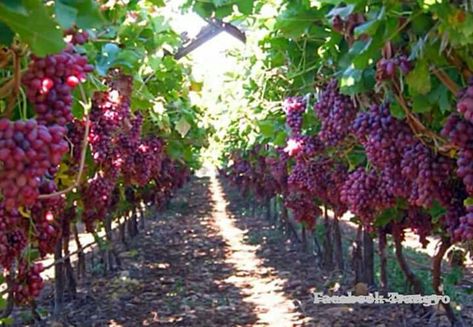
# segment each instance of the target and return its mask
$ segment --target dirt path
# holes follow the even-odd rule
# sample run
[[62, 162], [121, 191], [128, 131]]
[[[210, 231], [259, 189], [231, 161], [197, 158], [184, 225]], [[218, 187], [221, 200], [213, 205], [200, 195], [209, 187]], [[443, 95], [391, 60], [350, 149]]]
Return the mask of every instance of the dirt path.
[[[427, 326], [426, 320], [418, 318], [407, 306], [373, 305], [317, 305], [313, 303], [313, 292], [332, 289], [337, 279], [333, 275], [322, 272], [315, 264], [313, 254], [301, 252], [300, 244], [293, 244], [268, 221], [263, 218], [249, 215], [244, 202], [235, 190], [214, 177], [196, 177], [173, 198], [168, 210], [146, 221], [147, 228], [130, 242], [128, 249], [121, 249], [122, 270], [103, 277], [97, 266], [96, 272], [80, 283], [78, 298], [67, 305], [62, 323], [54, 326], [287, 326]], [[45, 315], [51, 310], [52, 293], [45, 292], [39, 304]], [[50, 326], [53, 322], [46, 318], [43, 325]], [[20, 326], [26, 325], [20, 321], [16, 324]], [[342, 284], [341, 291], [347, 291]]]

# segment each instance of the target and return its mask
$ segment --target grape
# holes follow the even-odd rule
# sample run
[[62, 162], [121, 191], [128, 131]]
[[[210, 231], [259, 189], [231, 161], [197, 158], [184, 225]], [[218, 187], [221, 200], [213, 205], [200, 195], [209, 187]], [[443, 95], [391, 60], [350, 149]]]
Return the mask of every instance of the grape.
[[[62, 226], [61, 219], [66, 203], [63, 197], [59, 196], [40, 200], [33, 205], [31, 211], [31, 216], [35, 226], [34, 230], [36, 239], [37, 239], [39, 252], [42, 257], [49, 253], [53, 253], [55, 245], [61, 236], [61, 230]], [[50, 194], [57, 191], [57, 188], [54, 182], [43, 179], [39, 189], [42, 194]]]
[[4, 201], [6, 209], [12, 209], [23, 205], [28, 206], [34, 205], [39, 194], [39, 186], [40, 178], [46, 174], [50, 169], [56, 167], [61, 161], [62, 157], [68, 150], [68, 145], [64, 138], [66, 132], [65, 128], [55, 125], [47, 127], [43, 125], [38, 124], [36, 120], [21, 121], [11, 121], [3, 118], [0, 122], [0, 161], [3, 165], [3, 169], [0, 172], [0, 189], [4, 197]]
[[40, 275], [40, 274], [44, 269], [42, 263], [37, 263], [31, 266], [30, 266], [23, 260], [18, 263], [18, 272], [15, 279], [13, 290], [13, 294], [16, 304], [28, 304], [32, 300], [38, 296], [41, 290], [44, 286], [44, 282]]
[[88, 32], [84, 30], [80, 31], [76, 28], [71, 28], [67, 30], [66, 30], [64, 34], [70, 38], [69, 42], [74, 45], [82, 45], [88, 42], [89, 38], [89, 34]]
[[408, 218], [407, 225], [411, 228], [413, 232], [419, 236], [419, 240], [424, 248], [426, 247], [429, 242], [426, 237], [432, 233], [432, 220], [430, 215], [422, 210], [420, 207], [410, 206], [407, 210], [407, 220]]
[[341, 142], [348, 134], [349, 128], [356, 116], [357, 110], [349, 96], [343, 95], [339, 93], [338, 84], [337, 80], [333, 80], [327, 84], [319, 97], [318, 101], [314, 107], [315, 112], [321, 122], [321, 129], [319, 133], [320, 140], [324, 142], [325, 144], [333, 146]]
[[470, 122], [463, 119], [454, 113], [448, 119], [442, 131], [442, 135], [448, 137], [452, 144], [460, 148], [458, 152], [457, 167], [457, 174], [463, 181], [469, 194], [473, 196], [473, 124]]
[[465, 119], [471, 123], [473, 123], [473, 81], [470, 81], [469, 85], [466, 88], [462, 90], [458, 96], [457, 105], [457, 111], [462, 114]]
[[72, 91], [78, 84], [85, 81], [88, 73], [93, 72], [93, 66], [88, 64], [87, 58], [75, 53], [71, 47], [69, 47], [61, 53], [41, 58], [32, 55], [31, 62], [26, 72], [23, 76], [22, 81], [26, 88], [26, 93], [28, 100], [32, 103], [37, 115], [37, 119], [40, 124], [50, 125], [55, 124], [65, 126], [68, 122], [72, 121], [71, 107], [73, 102]]
[[11, 266], [15, 258], [19, 257], [23, 250], [27, 244], [27, 237], [25, 232], [26, 228], [25, 229], [26, 224], [16, 209], [9, 210], [5, 208], [3, 203], [0, 203], [0, 265], [5, 269], [9, 269]]
[[391, 206], [394, 202], [394, 198], [386, 190], [383, 184], [383, 182], [373, 170], [368, 171], [360, 167], [349, 174], [347, 179], [341, 189], [341, 201], [346, 204], [349, 210], [361, 218], [365, 225], [369, 225], [378, 213]]
[[467, 211], [459, 220], [460, 223], [459, 226], [455, 229], [454, 234], [455, 239], [458, 240], [465, 242], [473, 240], [473, 206], [468, 206]]
[[111, 172], [98, 171], [93, 178], [89, 179], [82, 191], [82, 197], [84, 206], [84, 210], [82, 216], [82, 221], [85, 223], [87, 232], [93, 232], [95, 222], [103, 220], [111, 203], [112, 195], [116, 185], [118, 176], [116, 172], [110, 171]]
[[308, 229], [312, 230], [315, 226], [316, 218], [320, 216], [322, 213], [321, 209], [315, 204], [313, 200], [304, 193], [296, 192], [290, 192], [285, 198], [284, 202], [286, 207], [292, 209], [294, 216], [297, 221], [306, 225]]
[[447, 184], [453, 170], [453, 162], [449, 159], [433, 153], [432, 151], [421, 143], [418, 142], [405, 151], [401, 163], [403, 176], [412, 181], [411, 192], [409, 199], [410, 203], [422, 207], [429, 207], [435, 200], [442, 202], [446, 199], [449, 189]]
[[378, 61], [377, 65], [376, 76], [376, 80], [379, 82], [386, 80], [390, 80], [396, 77], [398, 69], [402, 74], [406, 75], [411, 71], [412, 67], [411, 63], [406, 55], [401, 55], [396, 57], [389, 59], [384, 58]]
[[303, 115], [305, 111], [306, 107], [306, 100], [302, 97], [290, 97], [284, 100], [283, 106], [286, 117], [286, 122], [288, 126], [289, 126], [291, 130], [293, 135], [299, 135], [301, 132], [303, 120]]
[[82, 143], [84, 139], [85, 129], [85, 120], [74, 119], [68, 126], [67, 138], [71, 144], [73, 164], [78, 165], [81, 159], [82, 147]]

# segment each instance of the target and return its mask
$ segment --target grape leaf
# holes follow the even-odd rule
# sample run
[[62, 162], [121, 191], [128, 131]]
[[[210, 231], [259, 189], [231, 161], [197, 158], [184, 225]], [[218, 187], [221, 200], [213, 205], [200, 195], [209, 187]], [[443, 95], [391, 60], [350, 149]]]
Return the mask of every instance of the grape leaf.
[[13, 10], [8, 6], [0, 2], [0, 20], [7, 25], [21, 37], [31, 48], [34, 53], [39, 56], [45, 56], [49, 54], [61, 52], [65, 45], [62, 33], [57, 27], [55, 22], [48, 13], [43, 3], [39, 0], [23, 0], [22, 3], [28, 14], [23, 14]]
[[406, 81], [409, 87], [410, 94], [419, 94], [424, 95], [428, 93], [431, 89], [431, 81], [430, 74], [427, 62], [423, 61], [419, 61], [416, 65], [414, 69], [406, 76]]
[[7, 46], [8, 46], [12, 43], [14, 36], [14, 34], [12, 30], [6, 25], [0, 21], [0, 45]]
[[191, 126], [188, 122], [184, 117], [180, 117], [182, 118], [176, 123], [175, 128], [183, 138], [185, 137], [191, 128]]
[[100, 26], [104, 23], [104, 19], [99, 10], [95, 1], [89, 0], [56, 0], [56, 7], [59, 2], [63, 12], [66, 11], [69, 13], [65, 17], [69, 19], [72, 18], [71, 14], [76, 11], [76, 14], [74, 18], [74, 22], [78, 27], [86, 29], [87, 28], [92, 28]]

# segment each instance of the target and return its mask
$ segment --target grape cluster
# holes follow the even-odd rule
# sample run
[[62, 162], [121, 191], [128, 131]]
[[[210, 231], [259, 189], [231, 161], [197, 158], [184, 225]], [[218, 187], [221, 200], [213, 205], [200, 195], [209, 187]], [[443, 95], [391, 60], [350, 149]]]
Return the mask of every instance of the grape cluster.
[[30, 120], [26, 121], [20, 120], [15, 122], [3, 118], [0, 122], [0, 161], [3, 165], [3, 169], [0, 172], [0, 189], [4, 197], [4, 204], [7, 209], [17, 208], [22, 205], [29, 206], [34, 205], [39, 194], [39, 186], [40, 178], [61, 162], [62, 157], [68, 150], [68, 145], [64, 138], [66, 133], [66, 129], [60, 126], [55, 125], [47, 127], [43, 125], [38, 124], [36, 120]]
[[360, 167], [349, 174], [347, 179], [341, 188], [340, 195], [341, 201], [346, 204], [349, 210], [360, 218], [368, 226], [379, 212], [393, 204], [394, 200], [392, 196], [386, 191], [381, 180], [374, 170], [368, 171]]
[[401, 161], [402, 174], [412, 182], [409, 200], [412, 204], [423, 207], [428, 207], [436, 200], [442, 202], [448, 195], [449, 189], [448, 182], [453, 171], [454, 166], [452, 161], [448, 158], [439, 155], [434, 153], [428, 148], [418, 141], [417, 143], [406, 150]]
[[428, 207], [434, 200], [443, 201], [448, 191], [448, 183], [453, 167], [452, 161], [435, 153], [415, 138], [407, 124], [392, 117], [387, 105], [373, 105], [368, 112], [360, 113], [355, 120], [352, 126], [352, 131], [363, 146], [369, 160], [380, 172], [385, 188], [392, 196], [408, 198], [411, 205]]
[[64, 32], [65, 36], [69, 38], [69, 43], [73, 44], [74, 45], [82, 45], [88, 42], [89, 38], [89, 34], [87, 31], [83, 30], [79, 30], [76, 28], [71, 28], [67, 30]]
[[290, 209], [294, 212], [294, 217], [297, 221], [306, 225], [309, 230], [313, 229], [315, 225], [317, 217], [319, 217], [322, 213], [321, 209], [317, 206], [311, 197], [306, 194], [298, 192], [290, 192], [285, 198], [284, 202], [286, 207]]
[[40, 274], [44, 269], [42, 263], [37, 263], [30, 266], [23, 260], [18, 264], [18, 272], [15, 281], [13, 289], [13, 294], [16, 304], [28, 304], [32, 300], [38, 296], [41, 290], [44, 286], [44, 282]]
[[95, 221], [100, 221], [104, 218], [111, 203], [112, 195], [117, 182], [117, 174], [113, 172], [98, 171], [94, 177], [88, 180], [82, 191], [82, 195], [84, 206], [84, 210], [82, 216], [82, 220], [85, 224], [87, 232], [92, 232], [94, 229]]
[[465, 215], [459, 218], [459, 226], [455, 229], [454, 236], [456, 240], [465, 241], [469, 241], [473, 240], [473, 206], [469, 206]]
[[0, 266], [6, 269], [10, 268], [15, 258], [19, 256], [27, 244], [27, 237], [25, 231], [26, 230], [24, 221], [16, 209], [7, 210], [2, 203], [0, 203]]
[[87, 58], [74, 52], [72, 48], [69, 47], [61, 53], [48, 56], [44, 58], [33, 56], [27, 71], [23, 76], [22, 81], [26, 88], [26, 94], [29, 100], [33, 105], [37, 115], [37, 119], [39, 123], [48, 125], [57, 124], [64, 126], [73, 119], [71, 109], [73, 101], [72, 91], [77, 85], [86, 80], [87, 74], [93, 71], [93, 66], [88, 64]]
[[306, 109], [307, 104], [305, 98], [298, 96], [286, 98], [283, 104], [283, 108], [286, 115], [286, 122], [289, 127], [294, 135], [300, 135], [302, 127], [303, 121], [303, 115]]
[[446, 136], [455, 146], [459, 147], [457, 163], [457, 174], [463, 181], [469, 194], [473, 196], [473, 123], [466, 120], [455, 114], [453, 114], [448, 119], [442, 131], [442, 135]]
[[[36, 239], [38, 243], [38, 249], [42, 257], [49, 253], [53, 253], [55, 245], [61, 236], [62, 224], [61, 219], [66, 203], [63, 197], [58, 196], [55, 197], [44, 199], [37, 201], [32, 208], [31, 213], [35, 228], [34, 229]], [[43, 194], [50, 194], [57, 191], [57, 187], [53, 181], [49, 181], [44, 179], [40, 186], [40, 192]]]
[[427, 238], [431, 233], [433, 228], [432, 224], [432, 220], [430, 215], [419, 207], [414, 206], [410, 206], [407, 210], [407, 224], [415, 234], [419, 236], [419, 240], [424, 248], [426, 247], [429, 242]]
[[340, 94], [337, 80], [332, 80], [326, 85], [321, 93], [317, 102], [314, 107], [315, 112], [321, 122], [321, 129], [319, 133], [320, 140], [322, 140], [325, 144], [333, 146], [338, 144], [347, 136], [351, 125], [356, 116], [357, 110], [349, 96]]
[[457, 105], [457, 111], [461, 114], [462, 114], [465, 119], [470, 122], [473, 123], [473, 80], [469, 82], [469, 86], [462, 90], [458, 96]]
[[161, 158], [163, 154], [164, 144], [159, 138], [151, 137], [143, 140], [138, 146], [132, 156], [130, 156], [131, 162], [129, 160], [124, 174], [126, 180], [132, 181], [141, 186], [143, 186], [149, 182], [152, 178], [157, 176], [161, 169]]
[[409, 73], [412, 69], [412, 65], [407, 56], [405, 55], [400, 55], [393, 58], [387, 59], [384, 58], [378, 61], [376, 69], [376, 80], [379, 82], [386, 80], [390, 80], [396, 77], [398, 69], [404, 75]]
[[70, 143], [71, 152], [72, 158], [72, 164], [78, 165], [81, 159], [82, 148], [83, 144], [82, 143], [84, 139], [85, 133], [86, 121], [78, 119], [74, 119], [68, 126], [67, 138]]

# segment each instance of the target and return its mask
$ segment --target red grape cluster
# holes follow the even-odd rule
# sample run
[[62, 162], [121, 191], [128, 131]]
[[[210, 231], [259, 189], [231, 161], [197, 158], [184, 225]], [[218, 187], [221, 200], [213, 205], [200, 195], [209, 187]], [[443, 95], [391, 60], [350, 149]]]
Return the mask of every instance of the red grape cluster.
[[433, 228], [432, 223], [432, 219], [430, 215], [419, 207], [411, 206], [407, 210], [407, 224], [415, 234], [419, 236], [419, 240], [424, 248], [426, 247], [429, 242], [427, 238], [431, 233]]
[[465, 215], [459, 218], [459, 225], [456, 229], [454, 233], [454, 236], [456, 240], [465, 241], [469, 241], [473, 240], [473, 206], [469, 206]]
[[[37, 201], [32, 208], [31, 213], [35, 228], [34, 229], [36, 239], [38, 243], [38, 248], [41, 256], [45, 256], [46, 254], [54, 252], [54, 247], [58, 240], [60, 239], [62, 226], [61, 219], [66, 204], [64, 198], [60, 196], [49, 198]], [[41, 194], [50, 194], [58, 190], [53, 181], [43, 180], [40, 187]]]
[[380, 178], [373, 170], [368, 171], [361, 167], [350, 173], [340, 192], [341, 201], [345, 203], [350, 211], [359, 217], [368, 226], [380, 211], [392, 205], [394, 200], [390, 194], [386, 191]]
[[87, 31], [83, 30], [79, 30], [76, 28], [71, 28], [67, 30], [64, 32], [65, 36], [69, 38], [68, 42], [74, 45], [82, 45], [88, 42], [89, 38], [89, 34]]
[[30, 266], [24, 261], [20, 261], [18, 267], [18, 272], [15, 281], [13, 289], [13, 293], [16, 304], [26, 304], [38, 296], [41, 290], [44, 286], [44, 282], [40, 275], [44, 268], [41, 263], [37, 263]]
[[286, 207], [290, 209], [294, 212], [294, 217], [297, 221], [306, 225], [308, 229], [313, 229], [315, 225], [317, 217], [319, 217], [322, 213], [321, 209], [318, 206], [314, 201], [313, 198], [304, 193], [296, 192], [290, 192], [285, 198], [284, 202]]
[[398, 69], [403, 75], [407, 74], [411, 71], [412, 67], [411, 63], [406, 55], [401, 55], [393, 58], [387, 59], [384, 58], [378, 61], [377, 65], [376, 76], [376, 80], [379, 82], [386, 80], [390, 80], [396, 77]]
[[88, 64], [87, 58], [74, 52], [72, 48], [69, 47], [61, 53], [48, 56], [44, 58], [33, 56], [27, 72], [23, 76], [22, 81], [26, 88], [26, 93], [29, 100], [32, 103], [37, 114], [37, 119], [39, 123], [48, 125], [57, 124], [64, 126], [73, 119], [71, 109], [73, 103], [72, 90], [80, 83], [85, 81], [88, 73], [93, 72], [93, 66]]
[[74, 119], [68, 127], [67, 138], [70, 143], [71, 150], [72, 154], [72, 164], [78, 165], [81, 159], [82, 148], [83, 144], [82, 143], [84, 139], [86, 123], [86, 121], [78, 119]]
[[457, 163], [457, 175], [462, 179], [469, 194], [473, 196], [473, 123], [463, 119], [460, 116], [453, 114], [448, 119], [442, 131], [442, 135], [447, 136], [455, 146], [459, 147]]
[[56, 125], [47, 127], [39, 124], [35, 120], [21, 121], [10, 121], [3, 118], [0, 122], [0, 161], [3, 165], [3, 169], [0, 172], [0, 188], [4, 197], [4, 204], [7, 209], [17, 208], [22, 205], [29, 206], [34, 205], [39, 194], [39, 189], [40, 178], [44, 176], [50, 169], [56, 167], [60, 163], [63, 156], [68, 150], [68, 145], [64, 138], [66, 132], [66, 128]]
[[129, 99], [121, 94], [116, 90], [112, 90], [108, 92], [96, 92], [93, 97], [92, 108], [90, 115], [91, 125], [89, 136], [89, 144], [90, 142], [93, 157], [97, 164], [103, 164], [113, 157], [115, 139], [118, 138], [119, 131], [123, 129], [124, 125], [129, 124], [130, 114]]
[[82, 216], [82, 221], [85, 223], [87, 232], [93, 232], [95, 221], [100, 221], [104, 218], [111, 203], [112, 195], [116, 185], [117, 179], [116, 173], [110, 172], [99, 171], [93, 178], [89, 179], [86, 185], [82, 191], [82, 197], [84, 206], [84, 210]]
[[319, 133], [320, 140], [322, 140], [325, 144], [333, 146], [338, 144], [340, 142], [348, 135], [349, 129], [357, 113], [357, 109], [354, 105], [352, 100], [348, 96], [340, 94], [337, 81], [332, 79], [324, 88], [319, 97], [318, 101], [314, 107], [315, 112], [321, 122], [321, 129]]
[[11, 266], [15, 258], [19, 257], [23, 250], [27, 244], [27, 237], [25, 231], [25, 222], [16, 209], [8, 210], [0, 203], [0, 265], [5, 269], [9, 269]]
[[457, 111], [463, 115], [466, 120], [472, 123], [473, 123], [473, 80], [469, 82], [469, 86], [462, 90], [458, 96], [457, 107]]
[[286, 98], [283, 104], [283, 108], [286, 115], [286, 122], [291, 130], [293, 135], [299, 135], [301, 132], [303, 121], [303, 115], [306, 109], [307, 104], [305, 98], [298, 96], [294, 97], [290, 97]]
[[448, 183], [453, 167], [452, 161], [435, 153], [415, 138], [407, 124], [392, 117], [386, 105], [379, 106], [373, 105], [368, 112], [360, 113], [355, 120], [352, 126], [352, 130], [364, 148], [370, 162], [381, 171], [381, 178], [387, 191], [394, 196], [408, 198], [412, 205], [428, 207], [434, 200], [443, 201], [448, 190]]

